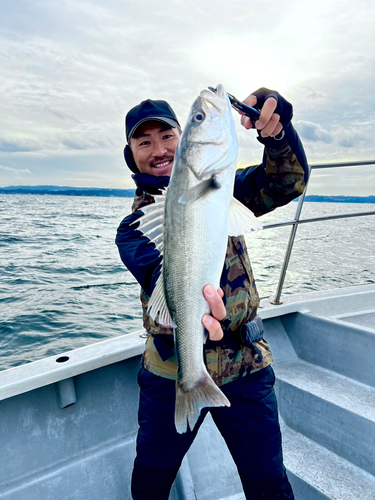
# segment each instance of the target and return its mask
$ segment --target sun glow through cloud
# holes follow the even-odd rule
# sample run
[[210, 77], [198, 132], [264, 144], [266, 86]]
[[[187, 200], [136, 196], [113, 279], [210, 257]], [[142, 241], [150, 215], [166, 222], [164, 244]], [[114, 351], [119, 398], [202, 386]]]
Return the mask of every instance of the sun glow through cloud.
[[248, 95], [250, 90], [255, 90], [263, 86], [268, 88], [277, 89], [281, 93], [285, 91], [293, 80], [293, 77], [280, 62], [275, 54], [265, 50], [261, 53], [255, 48], [248, 47], [249, 40], [237, 40], [225, 39], [210, 42], [200, 47], [196, 47], [193, 51], [192, 57], [197, 66], [204, 69], [205, 74], [211, 74], [221, 79], [221, 83], [240, 99], [244, 99]]

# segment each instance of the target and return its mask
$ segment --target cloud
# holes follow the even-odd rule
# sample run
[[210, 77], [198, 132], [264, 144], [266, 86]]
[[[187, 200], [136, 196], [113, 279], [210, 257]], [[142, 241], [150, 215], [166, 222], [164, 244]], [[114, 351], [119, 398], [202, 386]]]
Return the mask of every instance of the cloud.
[[356, 145], [356, 142], [354, 138], [343, 138], [338, 141], [338, 143], [340, 146], [348, 148], [352, 147]]
[[75, 117], [62, 112], [57, 111], [56, 109], [52, 109], [48, 107], [45, 107], [45, 112], [48, 113], [53, 116], [58, 118], [58, 119], [66, 122], [70, 122], [79, 123], [79, 120]]
[[9, 141], [2, 139], [0, 139], [0, 151], [9, 153], [24, 152], [29, 152], [36, 151], [40, 148], [32, 142], [24, 141], [26, 140], [13, 141]]
[[112, 148], [116, 144], [113, 139], [105, 136], [99, 138], [100, 134], [94, 131], [92, 132], [87, 132], [83, 137], [80, 133], [78, 136], [78, 140], [74, 138], [74, 134], [69, 135], [65, 138], [59, 138], [59, 142], [68, 149], [81, 150], [81, 151], [86, 150], [105, 149]]
[[84, 150], [88, 147], [82, 144], [79, 144], [76, 142], [67, 139], [62, 141], [62, 144], [66, 146], [67, 148], [71, 149], [80, 150]]
[[10, 172], [18, 174], [22, 173], [31, 174], [30, 170], [28, 169], [18, 169], [6, 166], [4, 166], [0, 165], [0, 170], [3, 170], [7, 172]]
[[350, 148], [354, 147], [358, 148], [363, 149], [368, 145], [372, 143], [373, 139], [373, 126], [371, 123], [367, 123], [360, 126], [361, 125], [355, 126], [351, 125], [344, 127], [337, 127], [334, 133], [337, 142], [339, 146], [346, 148]]
[[324, 98], [324, 94], [320, 92], [319, 92], [314, 89], [310, 87], [303, 87], [306, 93], [306, 98], [308, 99], [315, 100], [319, 99]]
[[[276, 89], [293, 103], [296, 127], [302, 138], [310, 161], [322, 162], [375, 158], [375, 147], [372, 138], [375, 123], [373, 17], [369, 10], [369, 0], [358, 0], [354, 9], [352, 0], [341, 0], [339, 11], [334, 0], [310, 0], [280, 4], [277, 0], [252, 0], [235, 0], [229, 17], [227, 0], [170, 0], [166, 2], [121, 0], [65, 0], [61, 2], [19, 0], [4, 3], [0, 20], [0, 65], [2, 69], [0, 113], [0, 129], [6, 131], [0, 139], [0, 163], [32, 168], [33, 175], [49, 178], [54, 174], [63, 185], [65, 172], [74, 170], [82, 179], [83, 165], [92, 165], [96, 158], [99, 166], [87, 181], [92, 185], [104, 182], [99, 173], [107, 176], [107, 188], [125, 180], [133, 187], [130, 177], [126, 177], [122, 154], [124, 142], [124, 116], [127, 110], [147, 98], [167, 100], [176, 112], [183, 128], [191, 105], [202, 88], [219, 83], [239, 98], [243, 98], [260, 85]], [[256, 139], [256, 133], [242, 130], [238, 126], [240, 146], [239, 165], [260, 164], [263, 149]], [[113, 173], [110, 178], [105, 158], [110, 157]]]
[[25, 139], [0, 139], [0, 152], [9, 153], [41, 152], [45, 153], [52, 152], [63, 152], [69, 150], [78, 150], [83, 151], [112, 148], [114, 145], [118, 146], [119, 141], [116, 141], [111, 138], [101, 134], [100, 131], [83, 131], [78, 128], [75, 133], [50, 133], [50, 135], [45, 137], [43, 141], [38, 142]]
[[329, 144], [333, 142], [333, 138], [331, 133], [321, 127], [322, 125], [311, 122], [299, 120], [294, 123], [295, 127], [302, 138], [311, 141], [320, 141]]

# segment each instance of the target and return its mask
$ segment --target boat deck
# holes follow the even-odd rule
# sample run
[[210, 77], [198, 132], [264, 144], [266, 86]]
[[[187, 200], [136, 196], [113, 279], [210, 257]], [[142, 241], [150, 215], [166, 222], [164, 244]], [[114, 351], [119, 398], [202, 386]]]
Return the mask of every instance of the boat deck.
[[343, 317], [339, 318], [344, 321], [371, 329], [375, 330], [375, 311], [371, 311], [371, 312], [364, 313], [360, 313], [356, 315], [341, 316]]
[[[280, 420], [282, 428], [285, 463], [297, 500], [375, 500], [375, 284], [347, 289], [285, 297], [282, 305], [274, 306], [267, 300], [263, 301], [260, 313], [264, 320], [266, 335], [273, 352]], [[52, 499], [130, 500], [130, 478], [135, 451], [138, 395], [136, 380], [144, 340], [136, 333], [105, 341], [61, 355], [0, 372], [0, 438], [2, 446], [0, 457], [0, 500], [48, 500]], [[208, 415], [184, 461], [169, 500], [244, 500], [236, 468], [221, 436]]]

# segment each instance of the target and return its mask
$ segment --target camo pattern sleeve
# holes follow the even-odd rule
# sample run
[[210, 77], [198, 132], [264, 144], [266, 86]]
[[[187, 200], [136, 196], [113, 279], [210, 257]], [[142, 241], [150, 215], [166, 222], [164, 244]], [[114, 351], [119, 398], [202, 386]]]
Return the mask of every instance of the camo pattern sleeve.
[[[246, 346], [242, 344], [239, 332], [241, 325], [247, 322], [256, 315], [259, 299], [248, 255], [244, 237], [228, 237], [227, 252], [220, 285], [224, 292], [224, 302], [228, 313], [221, 323], [224, 333], [223, 339], [218, 342], [207, 340], [204, 348], [206, 365], [209, 373], [217, 385], [220, 386], [257, 371], [271, 364], [273, 360], [271, 351], [267, 342], [263, 339]], [[144, 321], [145, 327], [150, 335], [146, 343], [143, 363], [147, 370], [162, 377], [175, 380], [177, 375], [177, 358], [173, 339], [172, 330], [168, 331], [156, 323], [150, 323], [146, 311], [148, 297], [143, 293], [142, 302], [144, 310]]]
[[271, 364], [273, 360], [271, 351], [267, 342], [263, 339], [246, 346], [241, 343], [239, 332], [241, 325], [249, 321], [256, 315], [259, 302], [259, 298], [248, 254], [244, 236], [228, 238], [227, 252], [224, 267], [221, 278], [220, 285], [224, 292], [224, 302], [226, 307], [227, 315], [221, 322], [224, 333], [223, 339], [219, 342], [206, 341], [205, 352], [208, 371], [218, 386], [231, 382], [240, 377], [257, 371]]
[[147, 193], [143, 193], [143, 194], [139, 196], [135, 196], [132, 206], [132, 212], [139, 210], [143, 207], [155, 202], [155, 198], [151, 195]]
[[252, 211], [256, 216], [260, 216], [288, 203], [302, 194], [306, 186], [309, 174], [309, 169], [304, 151], [298, 135], [290, 123], [285, 133], [285, 137], [280, 143], [272, 138], [264, 139], [258, 138], [258, 140], [266, 145], [262, 165], [251, 167], [237, 171], [234, 190], [234, 196]]
[[224, 292], [224, 301], [227, 312], [226, 318], [221, 322], [224, 332], [229, 330], [233, 332], [239, 329], [243, 323], [248, 322], [256, 313], [259, 302], [259, 298], [248, 254], [244, 236], [228, 238], [226, 258], [220, 282], [220, 286]]

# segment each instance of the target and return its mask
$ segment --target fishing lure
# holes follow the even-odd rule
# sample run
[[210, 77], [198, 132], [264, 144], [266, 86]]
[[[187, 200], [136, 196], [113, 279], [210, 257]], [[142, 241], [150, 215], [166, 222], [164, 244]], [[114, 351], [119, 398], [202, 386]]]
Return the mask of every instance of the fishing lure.
[[[240, 101], [232, 95], [228, 93], [227, 94], [232, 107], [237, 111], [243, 113], [250, 118], [251, 121], [254, 128], [255, 128], [255, 122], [259, 119], [260, 115], [260, 111], [254, 108], [247, 105]], [[217, 92], [217, 89], [212, 87], [208, 87], [208, 89], [215, 93]]]

